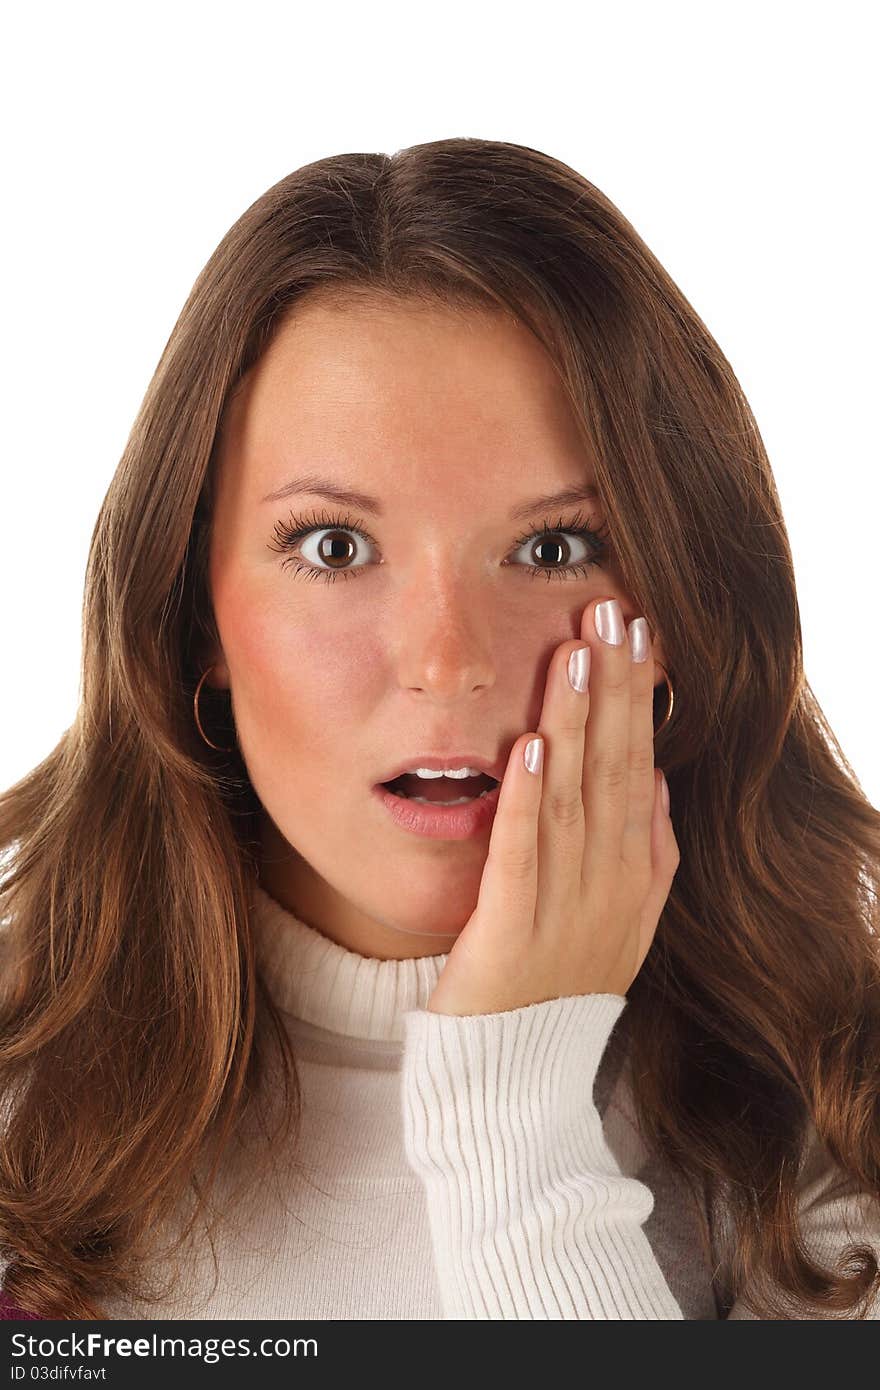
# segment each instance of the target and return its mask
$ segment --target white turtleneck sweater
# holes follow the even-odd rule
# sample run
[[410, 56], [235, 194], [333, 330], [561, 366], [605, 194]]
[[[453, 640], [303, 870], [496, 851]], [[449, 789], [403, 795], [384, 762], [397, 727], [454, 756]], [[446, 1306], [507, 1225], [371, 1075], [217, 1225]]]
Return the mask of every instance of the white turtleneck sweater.
[[[721, 1212], [712, 1225], [712, 1252], [703, 1253], [693, 1201], [679, 1180], [649, 1157], [636, 1129], [624, 1058], [614, 1044], [614, 1028], [626, 1005], [624, 997], [605, 994], [565, 997], [497, 1014], [456, 1018], [425, 1009], [447, 955], [385, 961], [361, 956], [336, 944], [283, 908], [256, 884], [255, 917], [263, 975], [292, 1035], [304, 1102], [300, 1138], [280, 1160], [276, 1182], [261, 1183], [232, 1206], [215, 1232], [217, 1279], [207, 1242], [188, 1257], [173, 1291], [159, 1306], [107, 1304], [108, 1316], [124, 1318], [385, 1319], [709, 1319], [753, 1316], [729, 1294], [729, 1226]], [[878, 1207], [840, 1180], [814, 1133], [799, 1189], [802, 1230], [815, 1255], [832, 1266], [851, 1236], [872, 1243], [880, 1258]], [[793, 1307], [791, 1318], [816, 1316]]]

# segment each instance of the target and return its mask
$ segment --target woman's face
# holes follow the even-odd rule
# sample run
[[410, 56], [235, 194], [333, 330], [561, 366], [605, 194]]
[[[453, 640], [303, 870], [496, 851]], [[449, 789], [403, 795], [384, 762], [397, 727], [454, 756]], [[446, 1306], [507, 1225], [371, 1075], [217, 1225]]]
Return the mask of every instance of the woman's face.
[[[598, 531], [605, 520], [597, 499], [534, 507], [531, 500], [590, 485], [595, 476], [548, 355], [528, 330], [507, 316], [373, 301], [350, 308], [315, 302], [300, 307], [243, 382], [223, 418], [209, 579], [220, 638], [212, 684], [230, 687], [239, 747], [264, 811], [262, 881], [268, 892], [308, 923], [351, 950], [385, 960], [448, 952], [476, 905], [491, 830], [468, 839], [434, 839], [399, 828], [377, 799], [373, 785], [432, 750], [464, 750], [505, 764], [515, 738], [538, 727], [548, 663], [558, 643], [579, 636], [582, 610], [593, 597], [618, 597], [627, 622], [637, 614], [612, 560], [585, 567], [595, 545], [559, 529], [578, 524]], [[311, 516], [323, 526], [282, 554], [277, 529]], [[376, 498], [376, 512], [321, 495], [319, 480]], [[304, 490], [270, 498], [309, 474]]]

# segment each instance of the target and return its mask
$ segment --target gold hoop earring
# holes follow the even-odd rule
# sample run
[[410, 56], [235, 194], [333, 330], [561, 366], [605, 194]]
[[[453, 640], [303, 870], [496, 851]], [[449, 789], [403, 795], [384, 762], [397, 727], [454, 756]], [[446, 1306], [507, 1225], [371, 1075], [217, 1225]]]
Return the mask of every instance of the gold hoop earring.
[[228, 748], [218, 746], [209, 739], [204, 732], [200, 719], [198, 702], [202, 686], [207, 676], [214, 669], [213, 665], [208, 667], [199, 681], [194, 694], [194, 711], [195, 721], [199, 732], [203, 740], [208, 746], [217, 751], [229, 752], [234, 751], [235, 744]]
[[654, 733], [654, 738], [656, 738], [660, 731], [664, 728], [671, 718], [674, 702], [674, 691], [672, 682], [667, 672], [660, 663], [655, 663], [661, 671], [667, 684], [669, 695], [667, 711], [663, 720], [657, 729]]

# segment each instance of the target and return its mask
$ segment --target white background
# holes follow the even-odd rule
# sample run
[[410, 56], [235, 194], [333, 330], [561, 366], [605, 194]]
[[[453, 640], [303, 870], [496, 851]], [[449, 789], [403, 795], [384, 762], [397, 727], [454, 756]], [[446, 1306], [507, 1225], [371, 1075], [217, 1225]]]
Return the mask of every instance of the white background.
[[498, 139], [535, 146], [576, 168], [611, 198], [655, 252], [717, 339], [744, 387], [771, 458], [795, 557], [808, 677], [870, 800], [880, 804], [877, 583], [880, 494], [877, 439], [877, 47], [870, 37], [877, 6], [867, 3], [583, 3], [410, 5], [150, 2], [141, 5], [21, 4], [6, 16], [0, 106], [4, 134], [2, 244], [4, 295], [0, 557], [4, 626], [0, 688], [0, 788], [12, 783], [48, 753], [73, 719], [78, 696], [82, 586], [92, 526], [149, 380], [195, 277], [229, 226], [268, 186], [305, 163], [337, 152], [386, 151], [453, 135]]

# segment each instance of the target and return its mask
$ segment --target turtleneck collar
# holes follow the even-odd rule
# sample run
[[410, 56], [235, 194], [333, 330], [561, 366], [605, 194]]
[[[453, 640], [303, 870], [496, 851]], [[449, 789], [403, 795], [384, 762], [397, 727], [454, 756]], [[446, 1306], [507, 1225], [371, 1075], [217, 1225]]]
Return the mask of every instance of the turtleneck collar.
[[266, 984], [277, 1007], [300, 1021], [351, 1038], [402, 1042], [404, 1038], [404, 1012], [425, 1007], [448, 957], [448, 953], [398, 960], [384, 960], [363, 956], [333, 941], [286, 909], [257, 882], [253, 889], [254, 922], [258, 956]]

